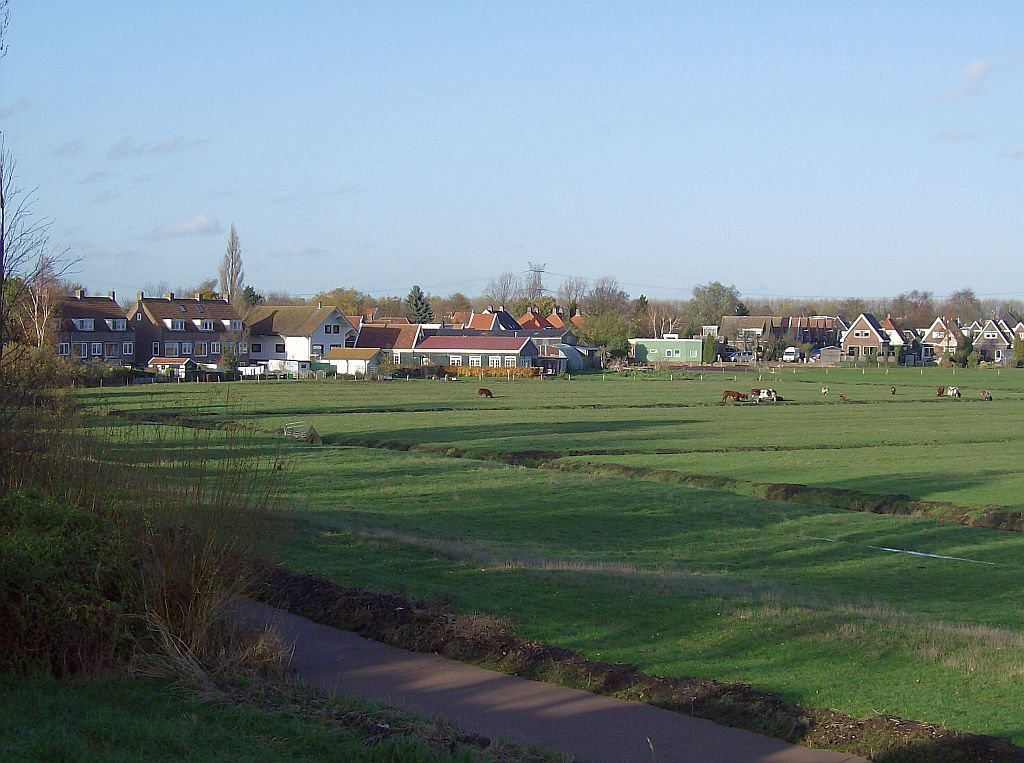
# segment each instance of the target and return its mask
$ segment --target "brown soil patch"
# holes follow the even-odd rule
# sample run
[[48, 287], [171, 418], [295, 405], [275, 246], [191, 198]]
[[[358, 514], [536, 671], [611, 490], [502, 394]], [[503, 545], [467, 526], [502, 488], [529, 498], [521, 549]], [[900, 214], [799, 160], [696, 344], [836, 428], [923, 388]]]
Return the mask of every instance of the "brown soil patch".
[[489, 615], [455, 613], [444, 603], [415, 602], [400, 596], [348, 588], [319, 577], [267, 567], [255, 596], [262, 601], [326, 625], [345, 629], [384, 643], [416, 651], [437, 653], [454, 659], [485, 664], [510, 674], [567, 685], [613, 696], [643, 702], [812, 747], [836, 749], [868, 757], [880, 763], [909, 763], [916, 760], [940, 763], [1024, 763], [1024, 749], [1002, 738], [955, 732], [938, 725], [885, 716], [858, 719], [832, 710], [797, 706], [772, 693], [757, 690], [744, 684], [685, 677], [669, 678], [644, 674], [631, 665], [590, 660], [581, 654], [517, 636], [508, 621]]

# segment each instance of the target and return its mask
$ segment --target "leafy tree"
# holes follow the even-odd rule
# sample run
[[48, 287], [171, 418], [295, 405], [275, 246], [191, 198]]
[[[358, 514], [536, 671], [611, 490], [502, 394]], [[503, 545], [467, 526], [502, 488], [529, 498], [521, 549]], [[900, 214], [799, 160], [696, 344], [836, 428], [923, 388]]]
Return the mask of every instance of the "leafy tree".
[[429, 323], [433, 321], [433, 311], [427, 297], [418, 285], [414, 285], [406, 299], [406, 308], [410, 319], [418, 323]]
[[604, 347], [608, 347], [618, 338], [628, 337], [629, 329], [628, 319], [622, 314], [617, 312], [607, 312], [601, 314], [590, 316], [580, 331], [580, 336], [585, 343]]
[[264, 303], [264, 297], [256, 291], [252, 285], [246, 285], [243, 291], [242, 296], [245, 306], [252, 307]]
[[1016, 368], [1024, 368], [1024, 341], [1019, 337], [1017, 337], [1014, 342], [1013, 347], [1013, 353]]
[[744, 314], [736, 311], [741, 307], [746, 310], [739, 298], [739, 293], [735, 286], [726, 286], [720, 282], [716, 281], [711, 283], [697, 285], [692, 292], [691, 305], [695, 319], [702, 325], [719, 325], [723, 316]]
[[716, 360], [717, 354], [717, 340], [715, 336], [709, 334], [703, 338], [702, 357], [702, 362], [706, 364], [711, 364]]
[[242, 260], [240, 243], [235, 225], [231, 224], [230, 230], [225, 253], [219, 268], [220, 292], [228, 301], [233, 303], [240, 298], [243, 290], [244, 273]]

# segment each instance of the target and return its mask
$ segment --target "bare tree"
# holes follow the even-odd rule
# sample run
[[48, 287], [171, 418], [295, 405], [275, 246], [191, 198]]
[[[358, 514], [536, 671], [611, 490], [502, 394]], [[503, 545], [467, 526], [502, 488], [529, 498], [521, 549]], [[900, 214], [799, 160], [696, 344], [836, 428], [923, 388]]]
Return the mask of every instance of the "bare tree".
[[678, 305], [674, 302], [665, 300], [653, 300], [648, 303], [645, 316], [647, 323], [651, 329], [653, 337], [659, 337], [667, 333], [677, 333], [679, 328], [683, 325], [683, 319], [680, 313]]
[[589, 286], [588, 280], [581, 276], [569, 276], [564, 278], [557, 292], [558, 299], [565, 309], [571, 312], [577, 308], [583, 300], [588, 290]]
[[592, 288], [585, 295], [585, 307], [588, 314], [594, 316], [612, 313], [626, 314], [628, 306], [628, 295], [620, 286], [616, 278], [610, 275], [605, 275], [595, 281]]
[[504, 272], [495, 278], [490, 280], [486, 288], [484, 295], [495, 307], [510, 304], [520, 290], [520, 280], [516, 274], [511, 272]]
[[239, 239], [235, 225], [232, 222], [225, 254], [219, 269], [220, 287], [222, 295], [226, 297], [228, 301], [233, 303], [240, 298], [243, 290], [244, 273]]

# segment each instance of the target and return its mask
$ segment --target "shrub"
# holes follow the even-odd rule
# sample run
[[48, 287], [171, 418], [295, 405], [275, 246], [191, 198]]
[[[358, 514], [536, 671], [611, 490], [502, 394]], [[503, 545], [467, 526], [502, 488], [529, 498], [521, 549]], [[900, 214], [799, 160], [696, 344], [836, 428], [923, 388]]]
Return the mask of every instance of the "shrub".
[[122, 605], [126, 566], [126, 548], [111, 519], [63, 502], [24, 492], [14, 492], [0, 498], [0, 624], [0, 670], [24, 673], [42, 670], [59, 676], [83, 671], [92, 672], [112, 664], [130, 644], [131, 625]]

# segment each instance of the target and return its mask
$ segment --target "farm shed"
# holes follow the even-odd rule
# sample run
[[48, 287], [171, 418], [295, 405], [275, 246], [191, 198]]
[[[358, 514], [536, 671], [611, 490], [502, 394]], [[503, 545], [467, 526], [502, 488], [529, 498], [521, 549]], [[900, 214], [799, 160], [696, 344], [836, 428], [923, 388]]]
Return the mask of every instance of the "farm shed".
[[643, 363], [700, 363], [702, 359], [703, 347], [702, 339], [681, 339], [673, 335], [667, 335], [662, 338], [637, 338], [628, 340], [631, 346], [630, 355], [637, 361]]
[[349, 375], [368, 375], [374, 373], [379, 365], [382, 352], [381, 348], [340, 348], [330, 350], [323, 358], [328, 362], [338, 374]]

